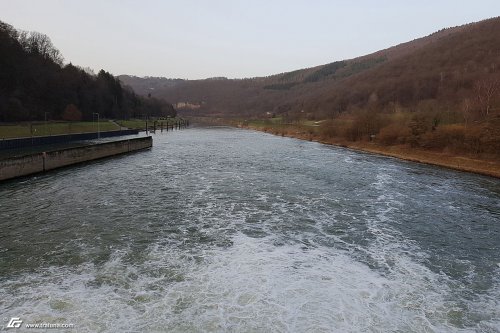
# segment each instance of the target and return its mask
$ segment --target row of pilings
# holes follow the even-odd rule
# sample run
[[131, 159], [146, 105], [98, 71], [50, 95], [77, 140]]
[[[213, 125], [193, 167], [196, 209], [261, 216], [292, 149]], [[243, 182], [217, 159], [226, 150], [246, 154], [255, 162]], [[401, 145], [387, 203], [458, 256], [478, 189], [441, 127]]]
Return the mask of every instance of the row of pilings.
[[180, 119], [162, 121], [162, 120], [149, 121], [151, 122], [146, 121], [146, 134], [147, 132], [151, 132], [155, 133], [158, 130], [162, 131], [160, 132], [167, 131], [167, 133], [170, 129], [170, 131], [183, 129], [189, 127], [189, 120], [180, 118]]

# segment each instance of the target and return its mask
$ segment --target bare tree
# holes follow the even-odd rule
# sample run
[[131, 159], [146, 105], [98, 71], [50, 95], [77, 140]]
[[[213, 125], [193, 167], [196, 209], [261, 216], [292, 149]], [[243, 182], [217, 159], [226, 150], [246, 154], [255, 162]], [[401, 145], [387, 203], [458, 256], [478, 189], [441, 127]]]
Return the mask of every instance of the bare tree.
[[466, 128], [470, 117], [471, 104], [471, 100], [469, 98], [465, 98], [462, 102], [461, 105], [461, 109], [464, 120], [464, 125]]
[[493, 97], [499, 89], [500, 85], [500, 81], [498, 79], [489, 78], [483, 79], [476, 82], [474, 86], [474, 92], [475, 92], [479, 110], [483, 116], [488, 116], [491, 109], [491, 103]]
[[46, 35], [35, 31], [31, 32], [23, 31], [19, 33], [19, 41], [20, 43], [26, 51], [32, 54], [37, 54], [45, 58], [45, 59], [49, 59], [60, 65], [64, 64], [63, 63], [63, 58], [60, 52], [52, 43], [49, 37]]

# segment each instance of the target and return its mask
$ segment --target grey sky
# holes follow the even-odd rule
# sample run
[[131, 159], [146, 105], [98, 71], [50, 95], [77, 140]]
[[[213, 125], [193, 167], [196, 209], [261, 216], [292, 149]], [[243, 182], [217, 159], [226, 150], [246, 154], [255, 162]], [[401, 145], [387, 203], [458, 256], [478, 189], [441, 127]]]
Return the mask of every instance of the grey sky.
[[313, 0], [254, 0], [250, 1], [228, 0], [179, 0], [175, 1], [139, 0], [0, 0], [0, 19], [20, 29], [37, 31], [47, 34], [64, 56], [66, 62], [96, 70], [103, 68], [116, 75], [125, 74], [197, 79], [216, 76], [239, 77], [263, 76], [359, 56], [427, 35], [442, 28], [464, 24], [500, 15], [500, 0], [459, 1], [443, 0], [396, 1], [388, 0], [369, 1]]

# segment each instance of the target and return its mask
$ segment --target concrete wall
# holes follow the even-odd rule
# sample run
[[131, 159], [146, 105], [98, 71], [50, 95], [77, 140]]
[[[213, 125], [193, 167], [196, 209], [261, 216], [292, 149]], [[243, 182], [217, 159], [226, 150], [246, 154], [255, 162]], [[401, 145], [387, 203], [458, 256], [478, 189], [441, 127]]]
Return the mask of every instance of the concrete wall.
[[152, 137], [144, 137], [91, 145], [39, 153], [18, 157], [0, 160], [0, 181], [46, 171], [70, 165], [89, 161], [139, 150], [152, 148]]
[[16, 158], [12, 158], [0, 161], [0, 181], [3, 180], [18, 177], [36, 173], [44, 171], [44, 162], [43, 153], [38, 153], [30, 155]]
[[96, 132], [83, 133], [79, 133], [63, 135], [57, 135], [34, 137], [26, 138], [4, 139], [0, 140], [0, 150], [5, 149], [16, 149], [36, 146], [40, 145], [44, 145], [62, 143], [76, 141], [97, 139], [99, 135], [102, 138], [137, 134], [140, 132], [137, 130], [118, 130], [114, 131], [106, 131], [98, 133]]

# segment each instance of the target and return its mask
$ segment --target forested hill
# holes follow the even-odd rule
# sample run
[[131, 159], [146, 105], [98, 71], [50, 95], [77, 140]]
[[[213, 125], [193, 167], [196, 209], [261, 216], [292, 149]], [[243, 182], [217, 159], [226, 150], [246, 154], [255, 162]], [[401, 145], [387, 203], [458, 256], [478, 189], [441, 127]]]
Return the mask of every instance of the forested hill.
[[[424, 108], [423, 104], [446, 110], [460, 108], [466, 100], [474, 101], [478, 99], [477, 91], [483, 83], [498, 81], [500, 60], [500, 18], [495, 18], [458, 27], [443, 29], [429, 36], [405, 43], [361, 57], [349, 60], [338, 61], [328, 64], [265, 77], [242, 79], [228, 79], [184, 80], [149, 77], [143, 78], [123, 75], [119, 78], [140, 94], [150, 94], [186, 108], [184, 112], [209, 115], [263, 117], [267, 114], [305, 115], [310, 119], [326, 119], [341, 113], [367, 108], [379, 111], [399, 109], [418, 110]], [[480, 109], [486, 106], [475, 105]], [[489, 102], [496, 103], [496, 98]]]
[[129, 84], [140, 94], [149, 94], [176, 103], [179, 112], [185, 115], [231, 118], [242, 126], [260, 122], [265, 124], [266, 129], [285, 135], [300, 135], [331, 142], [364, 141], [387, 146], [398, 145], [460, 155], [481, 155], [500, 159], [500, 17], [458, 27], [443, 29], [429, 36], [357, 58], [265, 77], [234, 80], [222, 78], [189, 81], [173, 79], [120, 76], [121, 80]]
[[99, 113], [102, 118], [125, 118], [152, 115], [160, 116], [175, 115], [175, 111], [172, 105], [161, 99], [142, 97], [133, 92], [131, 88], [122, 85], [120, 81], [108, 72], [102, 70], [96, 75], [89, 71], [71, 64], [63, 65], [63, 58], [59, 51], [52, 44], [50, 38], [42, 33], [18, 31], [10, 25], [0, 21], [0, 121], [12, 121], [43, 120], [46, 116], [50, 119], [83, 120], [92, 119], [92, 113]]

